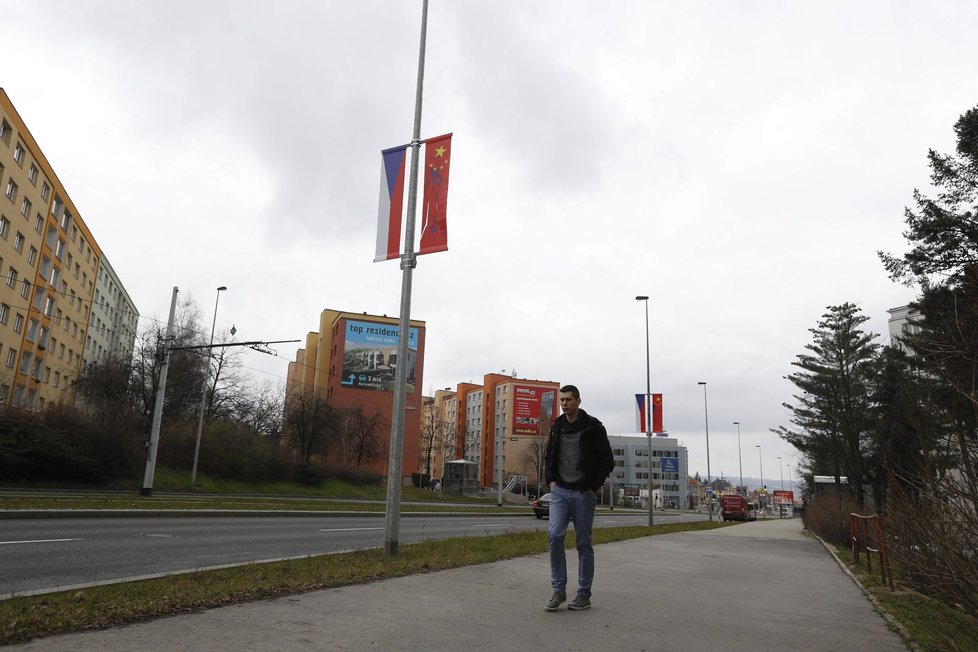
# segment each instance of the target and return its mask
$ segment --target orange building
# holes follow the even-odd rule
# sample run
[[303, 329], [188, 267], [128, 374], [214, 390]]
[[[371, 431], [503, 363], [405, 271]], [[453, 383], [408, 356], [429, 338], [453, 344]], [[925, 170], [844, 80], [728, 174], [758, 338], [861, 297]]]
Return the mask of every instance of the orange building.
[[[328, 453], [327, 462], [355, 465], [386, 476], [389, 460], [394, 378], [398, 364], [399, 318], [325, 309], [321, 314], [319, 331], [308, 333], [304, 348], [297, 352], [295, 362], [290, 362], [288, 372], [287, 399], [299, 391], [324, 397], [327, 403], [336, 408], [358, 408], [367, 422], [373, 422], [369, 454], [362, 456], [364, 442], [340, 440]], [[417, 467], [421, 424], [425, 323], [412, 319], [409, 333], [408, 386], [405, 403], [402, 474], [408, 476]]]

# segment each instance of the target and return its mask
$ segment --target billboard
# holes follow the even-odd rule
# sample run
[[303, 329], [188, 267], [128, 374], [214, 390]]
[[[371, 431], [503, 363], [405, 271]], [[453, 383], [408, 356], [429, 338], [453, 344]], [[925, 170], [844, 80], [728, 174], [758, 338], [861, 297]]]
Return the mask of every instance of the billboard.
[[[399, 333], [399, 325], [347, 320], [345, 333], [343, 367], [340, 385], [346, 388], [364, 389], [382, 391], [393, 391], [395, 375], [398, 363]], [[414, 393], [417, 374], [419, 329], [410, 327], [408, 345], [408, 355], [407, 392]]]
[[791, 505], [794, 503], [793, 492], [788, 490], [775, 490], [772, 492], [774, 504], [787, 504]]
[[514, 388], [513, 425], [512, 432], [516, 435], [546, 435], [554, 418], [554, 410], [556, 389], [536, 386], [517, 385]]
[[660, 457], [661, 471], [663, 473], [679, 473], [679, 461], [678, 457]]

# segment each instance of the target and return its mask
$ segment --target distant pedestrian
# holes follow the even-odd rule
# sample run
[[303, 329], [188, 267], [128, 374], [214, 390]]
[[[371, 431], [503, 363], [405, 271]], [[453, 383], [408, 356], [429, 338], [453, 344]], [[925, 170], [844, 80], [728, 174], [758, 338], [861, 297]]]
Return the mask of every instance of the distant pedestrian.
[[550, 489], [548, 540], [553, 595], [544, 607], [548, 611], [556, 611], [566, 599], [567, 568], [564, 544], [569, 522], [573, 520], [579, 561], [577, 595], [568, 605], [568, 610], [590, 609], [591, 590], [594, 573], [594, 553], [591, 534], [596, 504], [596, 491], [601, 488], [614, 467], [614, 460], [606, 430], [600, 421], [580, 409], [581, 400], [578, 388], [570, 384], [559, 389], [559, 402], [563, 414], [554, 421], [550, 430], [545, 456], [545, 477]]

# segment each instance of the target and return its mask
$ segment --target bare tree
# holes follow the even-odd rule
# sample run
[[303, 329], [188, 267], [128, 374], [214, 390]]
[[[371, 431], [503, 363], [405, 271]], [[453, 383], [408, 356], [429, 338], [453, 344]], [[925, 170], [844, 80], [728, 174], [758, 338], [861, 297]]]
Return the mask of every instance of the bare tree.
[[286, 395], [283, 416], [283, 433], [288, 444], [295, 451], [298, 461], [308, 464], [315, 453], [325, 461], [331, 437], [335, 430], [337, 414], [327, 402], [324, 394], [317, 389], [299, 385], [291, 388]]

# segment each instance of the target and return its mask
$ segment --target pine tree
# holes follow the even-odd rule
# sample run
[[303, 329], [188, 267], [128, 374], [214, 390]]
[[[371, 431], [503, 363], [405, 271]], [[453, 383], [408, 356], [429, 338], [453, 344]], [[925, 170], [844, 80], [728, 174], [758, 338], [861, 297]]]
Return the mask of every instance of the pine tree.
[[868, 319], [852, 302], [838, 306], [830, 306], [816, 327], [810, 330], [813, 340], [792, 364], [800, 370], [786, 377], [801, 391], [793, 396], [797, 404], [784, 404], [791, 414], [792, 429], [782, 426], [773, 431], [800, 450], [813, 474], [835, 476], [837, 484], [843, 476], [848, 477], [848, 486], [860, 504], [864, 502], [864, 484], [870, 477], [867, 461], [871, 449], [874, 424], [871, 402], [879, 345], [874, 342], [875, 336], [860, 329]]

